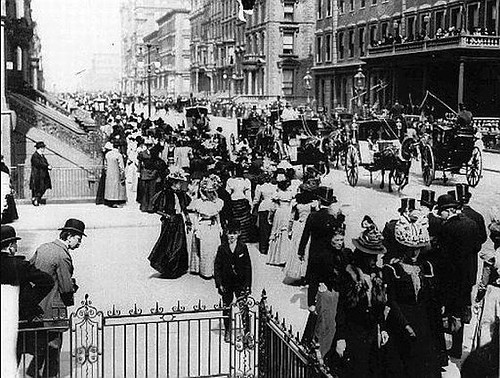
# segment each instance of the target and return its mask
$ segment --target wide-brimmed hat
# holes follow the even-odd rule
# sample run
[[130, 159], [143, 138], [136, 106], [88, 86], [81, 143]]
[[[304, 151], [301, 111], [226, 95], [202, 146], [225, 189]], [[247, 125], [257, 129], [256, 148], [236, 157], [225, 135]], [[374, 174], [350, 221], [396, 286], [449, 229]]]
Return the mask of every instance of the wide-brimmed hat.
[[405, 246], [415, 248], [420, 248], [425, 246], [430, 243], [430, 238], [428, 230], [428, 222], [427, 217], [421, 216], [414, 222], [409, 221], [406, 217], [402, 217], [396, 222], [395, 229], [395, 238], [397, 242]]
[[199, 186], [200, 188], [200, 190], [208, 192], [211, 191], [216, 191], [219, 187], [218, 183], [217, 182], [213, 177], [209, 176], [202, 179]]
[[472, 195], [470, 192], [470, 188], [468, 184], [460, 183], [462, 184], [456, 184], [456, 198], [460, 203], [465, 204], [463, 203], [468, 203]]
[[64, 227], [58, 229], [60, 230], [71, 231], [84, 236], [88, 236], [84, 233], [85, 229], [85, 223], [80, 220], [72, 218], [69, 218], [65, 223]]
[[1, 238], [1, 244], [2, 244], [18, 240], [22, 239], [21, 238], [17, 236], [15, 229], [11, 226], [7, 225], [2, 225], [0, 234]]
[[437, 202], [437, 209], [438, 213], [439, 213], [444, 210], [452, 208], [457, 208], [459, 205], [454, 196], [449, 193], [448, 194], [444, 194], [438, 197]]
[[105, 143], [104, 148], [106, 150], [112, 150], [114, 147], [112, 143], [108, 141], [108, 142]]
[[171, 166], [169, 175], [166, 177], [171, 180], [183, 181], [187, 181], [187, 173], [183, 170], [180, 168], [176, 167], [172, 167]]
[[37, 143], [36, 141], [35, 148], [37, 149], [41, 148], [45, 148], [46, 146], [44, 142], [42, 141], [38, 141]]
[[416, 200], [413, 198], [401, 198], [401, 202], [400, 207], [398, 210], [398, 212], [402, 213], [406, 211], [410, 212], [416, 209]]
[[424, 189], [423, 188], [421, 192], [420, 203], [421, 205], [431, 209], [434, 207], [436, 203], [435, 198], [435, 191]]
[[291, 169], [293, 169], [293, 167], [289, 161], [287, 160], [283, 160], [277, 165], [277, 169], [281, 169], [280, 168], [284, 170]]
[[382, 234], [374, 223], [372, 223], [367, 227], [365, 228], [358, 238], [353, 238], [352, 242], [356, 248], [362, 252], [373, 255], [383, 254], [386, 253], [386, 249], [383, 243], [384, 238]]
[[320, 200], [321, 204], [326, 205], [330, 205], [337, 202], [337, 199], [332, 188], [324, 186], [319, 186], [316, 190], [316, 197]]

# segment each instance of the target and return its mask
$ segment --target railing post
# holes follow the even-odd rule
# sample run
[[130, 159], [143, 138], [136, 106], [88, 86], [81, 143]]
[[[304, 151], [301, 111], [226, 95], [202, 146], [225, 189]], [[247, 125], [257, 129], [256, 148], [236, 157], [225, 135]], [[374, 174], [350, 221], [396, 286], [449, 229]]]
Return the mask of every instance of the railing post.
[[258, 347], [258, 375], [262, 378], [267, 376], [267, 372], [266, 368], [267, 366], [268, 352], [268, 344], [269, 340], [266, 339], [266, 331], [268, 319], [267, 308], [267, 295], [265, 289], [263, 289], [262, 292], [258, 310], [259, 322]]

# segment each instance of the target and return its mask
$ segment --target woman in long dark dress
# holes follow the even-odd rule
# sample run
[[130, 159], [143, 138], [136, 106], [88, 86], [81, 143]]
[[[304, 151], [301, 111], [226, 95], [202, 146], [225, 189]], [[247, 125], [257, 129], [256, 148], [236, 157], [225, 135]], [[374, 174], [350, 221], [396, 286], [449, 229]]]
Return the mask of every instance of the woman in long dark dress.
[[390, 337], [390, 344], [394, 346], [395, 376], [437, 378], [441, 377], [441, 371], [439, 361], [439, 352], [436, 328], [440, 319], [440, 307], [437, 301], [434, 285], [434, 270], [430, 262], [419, 259], [420, 249], [424, 247], [430, 242], [426, 221], [410, 222], [403, 217], [396, 223], [395, 230], [396, 241], [403, 247], [404, 255], [401, 260], [384, 267], [384, 280], [387, 284], [388, 303], [390, 310], [387, 320], [387, 325]]
[[153, 205], [155, 212], [161, 215], [162, 226], [159, 238], [148, 258], [152, 267], [161, 273], [161, 278], [177, 278], [185, 274], [188, 269], [188, 257], [186, 235], [191, 227], [191, 222], [188, 215], [187, 210], [190, 200], [189, 196], [181, 190], [183, 182], [187, 180], [186, 175], [183, 171], [172, 167], [165, 188], [154, 197], [153, 201]]
[[243, 176], [244, 173], [242, 165], [236, 165], [235, 170], [235, 174], [227, 180], [226, 187], [227, 192], [230, 194], [233, 219], [239, 221], [241, 226], [241, 231], [240, 240], [243, 242], [251, 242], [253, 223], [252, 225], [251, 206], [252, 201], [251, 190], [251, 181]]

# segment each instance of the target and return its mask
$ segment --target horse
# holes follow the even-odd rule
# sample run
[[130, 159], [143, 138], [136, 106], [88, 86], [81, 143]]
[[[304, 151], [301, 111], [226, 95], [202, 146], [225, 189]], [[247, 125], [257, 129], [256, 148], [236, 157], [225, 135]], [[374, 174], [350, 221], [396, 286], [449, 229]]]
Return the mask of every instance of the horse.
[[403, 189], [408, 183], [408, 178], [411, 160], [405, 160], [400, 157], [397, 149], [393, 147], [389, 147], [380, 152], [374, 154], [374, 164], [370, 171], [375, 171], [380, 170], [382, 178], [381, 177], [380, 189], [384, 189], [385, 185], [385, 172], [389, 171], [388, 180], [388, 191], [393, 192], [391, 183], [393, 179], [399, 186], [399, 190]]

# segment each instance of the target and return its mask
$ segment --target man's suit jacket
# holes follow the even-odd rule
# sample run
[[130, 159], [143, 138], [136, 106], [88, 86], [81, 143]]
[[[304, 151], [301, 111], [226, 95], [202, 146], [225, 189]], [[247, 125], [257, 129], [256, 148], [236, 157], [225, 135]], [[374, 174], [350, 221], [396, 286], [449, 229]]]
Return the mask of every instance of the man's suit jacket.
[[[306, 247], [310, 238], [311, 240], [309, 251], [309, 261], [320, 261], [317, 255], [330, 251], [330, 244], [334, 227], [338, 222], [335, 216], [329, 213], [328, 208], [321, 208], [318, 212], [312, 213], [308, 216], [299, 245], [298, 255], [304, 256]], [[310, 265], [309, 263], [306, 274], [306, 278], [310, 276]]]
[[39, 246], [30, 261], [36, 268], [51, 275], [54, 281], [54, 286], [48, 295], [41, 301], [40, 305], [43, 309], [45, 318], [63, 317], [67, 316], [66, 307], [74, 305], [74, 287], [72, 277], [74, 269], [72, 260], [67, 247], [60, 239], [55, 241], [43, 244]]

